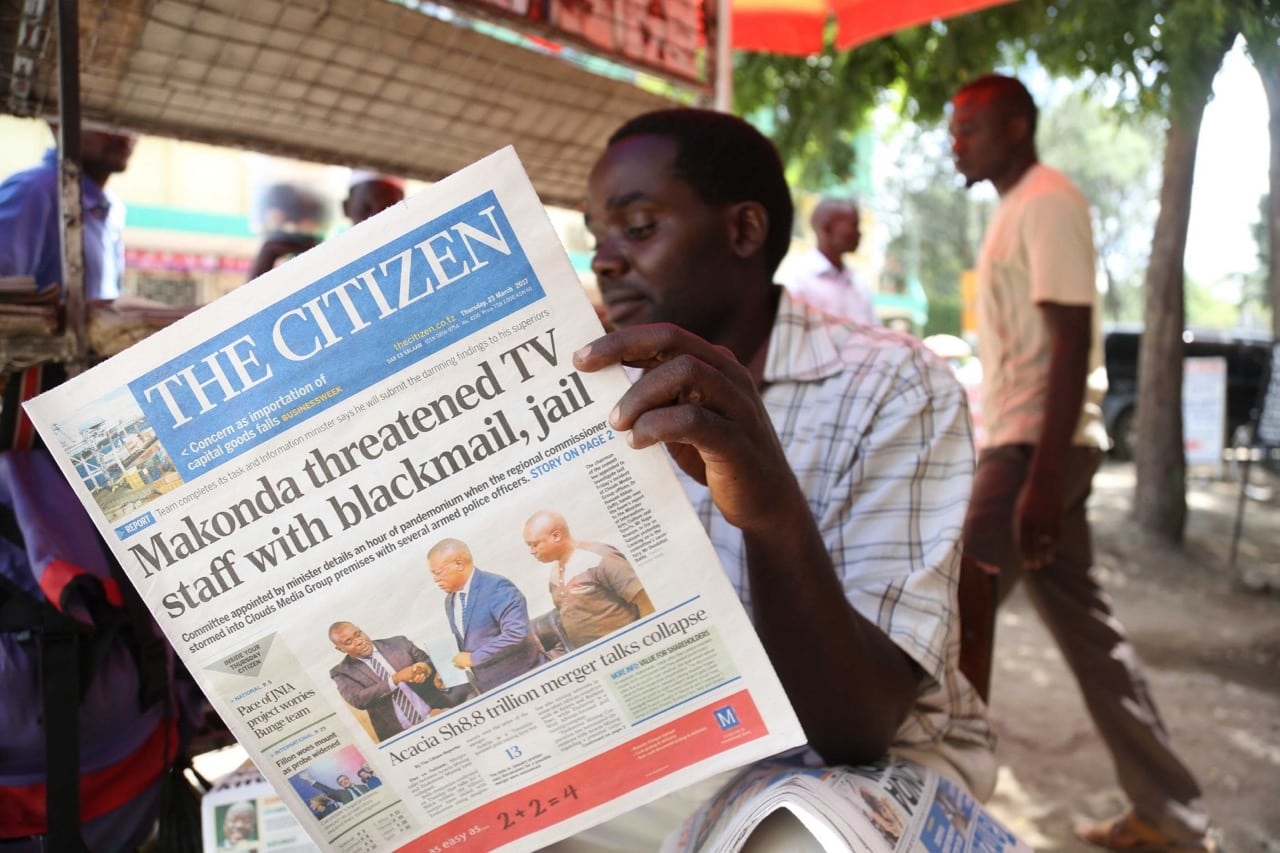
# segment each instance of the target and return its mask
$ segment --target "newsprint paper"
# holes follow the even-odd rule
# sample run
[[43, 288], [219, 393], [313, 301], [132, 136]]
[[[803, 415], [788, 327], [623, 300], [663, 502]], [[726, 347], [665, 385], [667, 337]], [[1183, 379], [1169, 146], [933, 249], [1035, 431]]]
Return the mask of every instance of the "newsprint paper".
[[738, 850], [766, 818], [779, 809], [788, 809], [818, 841], [826, 853], [1031, 853], [1031, 848], [998, 822], [964, 789], [939, 774], [915, 764], [888, 760], [875, 765], [837, 768], [811, 768], [767, 762], [750, 766], [692, 815], [668, 839], [660, 853], [693, 853], [704, 850]]
[[[166, 633], [233, 732], [318, 844], [337, 851], [534, 849], [690, 783], [802, 743], [800, 725], [661, 448], [636, 451], [607, 426], [607, 414], [628, 386], [623, 370], [580, 375], [570, 357], [602, 329], [514, 152], [506, 148], [289, 262], [33, 401], [28, 409], [65, 473]], [[564, 581], [563, 590], [623, 575], [653, 606], [622, 621], [614, 607], [607, 634], [549, 658], [533, 637], [560, 633], [549, 590], [557, 564], [537, 561], [525, 541], [525, 522], [541, 511], [556, 514], [595, 561]], [[448, 595], [434, 582], [427, 552], [446, 538], [468, 545], [475, 568], [468, 587]], [[330, 640], [334, 625], [368, 636], [376, 652], [345, 655]], [[452, 549], [444, 582], [462, 558]]]

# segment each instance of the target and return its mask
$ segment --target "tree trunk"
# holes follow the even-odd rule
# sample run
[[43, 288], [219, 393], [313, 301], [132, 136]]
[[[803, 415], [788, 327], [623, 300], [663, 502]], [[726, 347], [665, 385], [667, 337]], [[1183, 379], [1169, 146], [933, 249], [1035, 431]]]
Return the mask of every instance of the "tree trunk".
[[1137, 419], [1135, 517], [1142, 528], [1174, 542], [1181, 542], [1185, 523], [1185, 463], [1181, 406], [1182, 340], [1185, 313], [1183, 295], [1184, 274], [1183, 263], [1187, 235], [1194, 164], [1202, 106], [1192, 118], [1171, 119], [1166, 134], [1160, 207], [1154, 233], [1151, 256], [1146, 274], [1144, 328], [1140, 344]]
[[1261, 77], [1269, 106], [1269, 133], [1270, 145], [1269, 190], [1265, 228], [1268, 264], [1267, 277], [1267, 292], [1271, 309], [1273, 337], [1280, 339], [1280, 63], [1269, 67], [1255, 58], [1255, 65]]
[[1137, 413], [1136, 482], [1134, 514], [1139, 527], [1170, 542], [1182, 543], [1186, 519], [1186, 471], [1182, 415], [1183, 335], [1185, 320], [1184, 291], [1184, 264], [1195, 159], [1201, 122], [1216, 72], [1235, 37], [1233, 32], [1214, 55], [1204, 57], [1177, 95], [1166, 135], [1160, 205], [1145, 282], [1144, 329], [1140, 346]]

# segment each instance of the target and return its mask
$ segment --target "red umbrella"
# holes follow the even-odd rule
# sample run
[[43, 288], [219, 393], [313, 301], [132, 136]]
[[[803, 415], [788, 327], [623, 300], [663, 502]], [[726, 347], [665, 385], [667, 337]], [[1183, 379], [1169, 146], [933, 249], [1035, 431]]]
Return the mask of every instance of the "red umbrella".
[[801, 55], [816, 53], [823, 48], [823, 31], [829, 17], [834, 16], [837, 26], [835, 46], [839, 49], [847, 49], [899, 30], [937, 19], [951, 17], [1006, 2], [1011, 0], [732, 0], [732, 49]]

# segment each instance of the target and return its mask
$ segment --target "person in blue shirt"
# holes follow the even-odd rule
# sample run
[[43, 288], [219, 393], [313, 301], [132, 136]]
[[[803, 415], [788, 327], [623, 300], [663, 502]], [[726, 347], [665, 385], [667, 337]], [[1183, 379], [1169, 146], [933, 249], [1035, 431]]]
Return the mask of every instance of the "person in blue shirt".
[[[40, 291], [59, 288], [59, 299], [64, 298], [62, 256], [59, 223], [59, 174], [56, 148], [49, 148], [39, 165], [13, 174], [0, 183], [0, 277], [31, 276]], [[108, 303], [119, 296], [124, 264], [124, 206], [105, 186], [111, 175], [126, 170], [136, 142], [134, 135], [83, 130], [81, 140], [84, 295], [87, 306]], [[50, 362], [0, 376], [4, 400], [0, 407], [0, 450], [30, 448], [40, 444], [20, 403], [60, 383], [66, 376], [63, 364]]]
[[[0, 276], [32, 276], [40, 290], [61, 284], [63, 277], [59, 233], [57, 149], [50, 148], [39, 165], [14, 174], [0, 184]], [[81, 140], [83, 235], [84, 242], [85, 298], [90, 302], [114, 300], [119, 294], [124, 262], [124, 205], [105, 188], [110, 175], [126, 170], [137, 138], [131, 135], [84, 130]]]

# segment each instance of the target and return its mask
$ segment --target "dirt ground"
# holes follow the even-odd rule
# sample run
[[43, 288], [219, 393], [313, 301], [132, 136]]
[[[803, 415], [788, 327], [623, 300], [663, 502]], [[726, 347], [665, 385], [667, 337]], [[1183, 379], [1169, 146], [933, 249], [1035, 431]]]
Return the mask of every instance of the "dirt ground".
[[[1232, 470], [1219, 479], [1192, 479], [1189, 484], [1186, 545], [1179, 551], [1150, 541], [1138, 532], [1131, 519], [1134, 472], [1132, 464], [1109, 462], [1099, 471], [1090, 508], [1097, 558], [1115, 609], [1144, 661], [1150, 685], [1177, 750], [1198, 776], [1224, 851], [1280, 851], [1280, 481], [1254, 465], [1235, 567], [1228, 565], [1241, 487]], [[1018, 591], [998, 616], [991, 708], [1002, 769], [991, 807], [1036, 850], [1093, 851], [1072, 836], [1074, 825], [1114, 815], [1126, 806], [1109, 758], [1092, 727], [1072, 677], [1026, 598]]]

